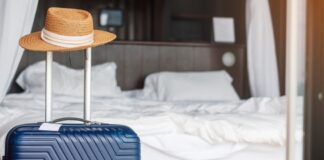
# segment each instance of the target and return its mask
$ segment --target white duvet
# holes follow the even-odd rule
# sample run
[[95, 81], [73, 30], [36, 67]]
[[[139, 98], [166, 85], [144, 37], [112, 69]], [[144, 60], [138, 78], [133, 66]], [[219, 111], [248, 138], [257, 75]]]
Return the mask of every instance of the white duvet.
[[[238, 159], [242, 160], [247, 159], [251, 159], [251, 155], [247, 156], [245, 150], [255, 154], [255, 158], [284, 160], [284, 152], [286, 121], [285, 115], [286, 111], [284, 98], [252, 98], [246, 101], [232, 102], [164, 102], [141, 100], [130, 98], [114, 98], [116, 99], [94, 97], [92, 101], [92, 120], [102, 122], [124, 124], [129, 126], [135, 130], [141, 138], [142, 146], [142, 159], [147, 160], [153, 159], [157, 160], [188, 159], [196, 160], [221, 159], [231, 160]], [[10, 95], [6, 97], [4, 101], [0, 106], [0, 132], [1, 142], [0, 153], [3, 153], [4, 140], [6, 134], [9, 129], [18, 124], [43, 121], [44, 103], [43, 95], [35, 95], [24, 93], [25, 94]], [[59, 96], [54, 96], [53, 113], [54, 118], [66, 117], [67, 116], [82, 117], [82, 109], [83, 102], [82, 98]]]

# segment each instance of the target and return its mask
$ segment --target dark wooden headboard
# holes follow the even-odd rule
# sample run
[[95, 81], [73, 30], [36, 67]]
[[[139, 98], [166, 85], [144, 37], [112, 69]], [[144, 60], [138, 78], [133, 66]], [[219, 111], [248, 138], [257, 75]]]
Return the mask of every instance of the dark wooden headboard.
[[[145, 77], [151, 73], [163, 71], [205, 71], [220, 70], [224, 69], [230, 73], [234, 80], [234, 86], [240, 96], [245, 98], [246, 80], [246, 60], [245, 49], [244, 45], [230, 44], [179, 43], [149, 42], [119, 42], [121, 41], [98, 47], [93, 49], [93, 65], [114, 61], [117, 65], [117, 77], [119, 86], [121, 86], [123, 90], [138, 89], [143, 87]], [[83, 51], [74, 52], [62, 53], [54, 54], [54, 60], [60, 63], [73, 68], [83, 68], [83, 54], [79, 53]], [[19, 66], [16, 76], [29, 65], [41, 60], [45, 60], [45, 53], [25, 52], [24, 54]], [[236, 62], [234, 66], [230, 67], [225, 67], [222, 62], [222, 55], [229, 50], [236, 55]], [[10, 92], [15, 93], [22, 91], [16, 83], [13, 83]]]

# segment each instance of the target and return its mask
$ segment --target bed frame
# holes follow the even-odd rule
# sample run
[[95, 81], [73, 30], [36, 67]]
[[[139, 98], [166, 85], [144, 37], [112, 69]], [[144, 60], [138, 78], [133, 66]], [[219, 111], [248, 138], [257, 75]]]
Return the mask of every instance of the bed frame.
[[[234, 80], [233, 84], [236, 90], [242, 98], [248, 97], [246, 75], [246, 61], [245, 48], [243, 45], [231, 44], [218, 44], [196, 43], [181, 43], [159, 42], [125, 42], [119, 41], [111, 44], [93, 48], [93, 59], [92, 61], [93, 65], [112, 61], [116, 62], [118, 68], [117, 73], [118, 84], [123, 90], [138, 89], [143, 87], [145, 77], [151, 73], [163, 71], [200, 71], [225, 70], [230, 73]], [[83, 54], [76, 54], [79, 53], [74, 51], [67, 54], [54, 54], [54, 61], [58, 62], [67, 66], [78, 69], [83, 67]], [[28, 66], [38, 61], [45, 60], [45, 54], [43, 53], [28, 52], [26, 51], [23, 56], [17, 71], [15, 78]], [[222, 62], [222, 56], [226, 51], [234, 52], [236, 59], [236, 63], [231, 67], [226, 67]], [[10, 89], [9, 93], [18, 93], [23, 90], [15, 83], [13, 83]]]

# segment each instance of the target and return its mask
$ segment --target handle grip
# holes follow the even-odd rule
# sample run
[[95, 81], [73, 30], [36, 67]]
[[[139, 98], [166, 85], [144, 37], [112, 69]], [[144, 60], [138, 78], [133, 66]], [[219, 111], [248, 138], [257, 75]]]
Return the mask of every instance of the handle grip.
[[88, 124], [92, 123], [91, 122], [91, 121], [80, 118], [72, 117], [65, 117], [63, 118], [56, 119], [50, 122], [52, 123], [56, 123], [64, 121], [77, 121], [82, 122]]

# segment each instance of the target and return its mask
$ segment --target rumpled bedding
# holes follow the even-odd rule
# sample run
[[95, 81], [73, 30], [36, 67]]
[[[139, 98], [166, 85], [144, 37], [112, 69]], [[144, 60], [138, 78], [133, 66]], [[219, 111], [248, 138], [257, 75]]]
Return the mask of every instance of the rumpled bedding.
[[[127, 97], [121, 98], [92, 97], [92, 120], [100, 122], [122, 124], [130, 126], [141, 138], [143, 151], [142, 156], [143, 159], [171, 159], [191, 159], [195, 160], [212, 159], [230, 159], [234, 152], [242, 154], [241, 151], [252, 146], [265, 146], [261, 149], [269, 148], [272, 153], [278, 153], [276, 157], [269, 155], [261, 159], [273, 158], [283, 160], [286, 131], [286, 105], [285, 98], [252, 98], [247, 100], [231, 102], [166, 102], [136, 99]], [[40, 122], [44, 121], [44, 96], [25, 93], [8, 95], [0, 106], [0, 128], [1, 146], [4, 146], [5, 136], [9, 129], [18, 124]], [[54, 95], [53, 100], [53, 118], [68, 117], [83, 117], [83, 101], [82, 97], [71, 97]], [[0, 154], [4, 152], [4, 147], [0, 147]], [[302, 133], [298, 132], [297, 136], [302, 138]], [[252, 158], [247, 156], [246, 160]], [[301, 138], [296, 139], [301, 142]]]

